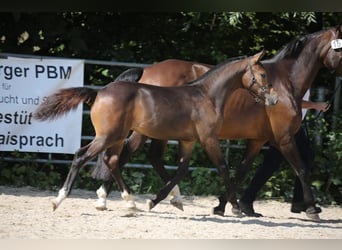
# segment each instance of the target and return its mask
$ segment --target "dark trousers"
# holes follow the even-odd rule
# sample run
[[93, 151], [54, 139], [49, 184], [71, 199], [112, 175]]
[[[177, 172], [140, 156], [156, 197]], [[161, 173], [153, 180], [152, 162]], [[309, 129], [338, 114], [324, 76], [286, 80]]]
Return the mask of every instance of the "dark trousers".
[[[262, 165], [258, 168], [253, 178], [240, 200], [246, 203], [252, 203], [256, 198], [257, 194], [262, 187], [268, 180], [272, 176], [275, 171], [279, 169], [281, 165], [285, 160], [281, 153], [274, 147], [270, 147], [264, 156], [264, 160]], [[314, 157], [314, 153], [311, 147], [310, 141], [303, 127], [301, 127], [295, 136], [295, 138], [299, 152], [306, 167], [311, 172]], [[293, 194], [293, 198], [292, 203], [303, 202], [303, 192], [301, 183], [298, 177], [296, 177], [294, 189]]]

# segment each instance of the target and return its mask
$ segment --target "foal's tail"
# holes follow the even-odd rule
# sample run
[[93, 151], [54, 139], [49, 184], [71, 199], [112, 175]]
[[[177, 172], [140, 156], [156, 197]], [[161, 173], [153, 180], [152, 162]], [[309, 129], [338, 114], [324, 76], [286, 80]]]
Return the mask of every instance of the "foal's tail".
[[92, 105], [97, 95], [97, 91], [93, 89], [84, 87], [76, 87], [70, 88], [62, 89], [55, 93], [47, 97], [46, 101], [41, 104], [34, 113], [33, 116], [35, 119], [43, 121], [48, 120], [54, 120], [71, 111], [72, 110], [76, 109], [78, 105], [82, 102], [88, 103], [86, 104]]

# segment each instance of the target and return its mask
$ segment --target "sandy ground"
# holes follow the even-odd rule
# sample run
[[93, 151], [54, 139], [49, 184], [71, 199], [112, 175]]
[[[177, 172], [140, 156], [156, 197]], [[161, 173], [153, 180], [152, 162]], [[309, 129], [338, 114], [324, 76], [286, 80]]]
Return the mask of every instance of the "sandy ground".
[[265, 217], [253, 218], [244, 216], [236, 217], [230, 211], [230, 205], [227, 205], [225, 217], [216, 216], [211, 213], [212, 209], [217, 203], [217, 198], [212, 196], [206, 197], [183, 196], [184, 212], [180, 211], [169, 204], [169, 200], [165, 200], [150, 211], [147, 210], [146, 199], [153, 197], [149, 195], [140, 195], [136, 196], [137, 207], [141, 210], [133, 214], [128, 211], [118, 192], [111, 193], [107, 204], [108, 210], [104, 211], [97, 211], [94, 207], [96, 196], [95, 192], [74, 189], [72, 193], [54, 213], [50, 201], [56, 196], [58, 192], [42, 191], [31, 187], [15, 188], [0, 186], [0, 213], [1, 217], [0, 230], [0, 239], [342, 239], [342, 206], [328, 206], [322, 207], [323, 211], [320, 215], [321, 222], [309, 221], [304, 213], [294, 214], [290, 212], [290, 204], [273, 201], [257, 201], [254, 206], [256, 211], [262, 213]]

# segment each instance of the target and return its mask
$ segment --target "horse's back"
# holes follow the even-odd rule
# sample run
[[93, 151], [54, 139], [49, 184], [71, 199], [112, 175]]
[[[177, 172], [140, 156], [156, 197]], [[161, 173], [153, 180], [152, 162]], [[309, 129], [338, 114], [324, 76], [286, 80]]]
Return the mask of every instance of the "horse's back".
[[128, 69], [123, 72], [118, 76], [116, 78], [114, 81], [115, 82], [119, 81], [123, 81], [138, 82], [140, 80], [144, 70], [144, 68], [131, 68], [129, 69]]
[[144, 68], [143, 74], [139, 81], [141, 83], [145, 83], [164, 87], [169, 86], [180, 86], [195, 80], [201, 76], [210, 69], [210, 65], [202, 64], [189, 61], [180, 60], [176, 59], [168, 59]]

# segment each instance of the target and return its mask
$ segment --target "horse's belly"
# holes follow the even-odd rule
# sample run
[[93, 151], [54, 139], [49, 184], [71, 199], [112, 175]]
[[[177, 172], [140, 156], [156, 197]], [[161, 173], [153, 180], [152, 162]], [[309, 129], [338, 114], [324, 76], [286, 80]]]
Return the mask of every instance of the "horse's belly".
[[240, 140], [238, 139], [258, 139], [260, 138], [260, 134], [263, 134], [256, 131], [252, 131], [237, 129], [231, 129], [227, 128], [229, 129], [224, 129], [220, 131], [219, 135], [219, 139]]
[[134, 129], [135, 131], [140, 133], [144, 135], [154, 139], [165, 140], [194, 140], [194, 136], [193, 133], [189, 133], [179, 132], [175, 130], [171, 131], [157, 130], [150, 130], [138, 129]]
[[144, 122], [136, 125], [133, 129], [134, 130], [146, 136], [157, 139], [164, 140], [172, 139], [177, 140], [193, 140], [194, 138], [194, 133], [192, 129], [191, 130], [192, 126], [188, 126], [188, 124], [183, 124], [180, 122], [169, 122], [160, 120], [157, 122]]
[[254, 120], [244, 120], [243, 122], [241, 119], [239, 123], [237, 119], [232, 119], [230, 120], [225, 120], [220, 130], [219, 135], [218, 134], [219, 139], [228, 139], [232, 140], [247, 139], [263, 139], [271, 136], [270, 134], [271, 130], [267, 128], [266, 124], [264, 123], [258, 123]]

